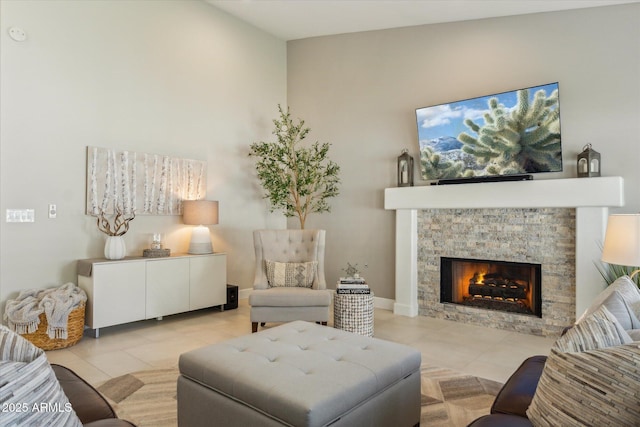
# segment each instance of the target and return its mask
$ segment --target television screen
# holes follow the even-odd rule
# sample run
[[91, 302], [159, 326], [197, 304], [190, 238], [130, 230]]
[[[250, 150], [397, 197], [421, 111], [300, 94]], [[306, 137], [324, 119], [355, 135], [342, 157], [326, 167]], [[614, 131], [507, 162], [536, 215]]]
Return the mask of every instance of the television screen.
[[543, 85], [417, 109], [416, 113], [420, 154], [421, 175], [424, 180], [455, 179], [478, 177], [488, 177], [562, 171], [562, 159], [558, 83]]

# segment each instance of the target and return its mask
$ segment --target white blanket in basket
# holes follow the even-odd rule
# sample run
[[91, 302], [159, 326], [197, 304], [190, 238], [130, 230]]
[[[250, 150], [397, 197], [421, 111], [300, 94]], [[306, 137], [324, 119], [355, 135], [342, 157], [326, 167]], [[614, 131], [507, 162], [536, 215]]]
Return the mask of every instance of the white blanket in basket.
[[42, 290], [32, 289], [22, 291], [15, 300], [8, 300], [5, 309], [5, 317], [11, 330], [19, 334], [32, 333], [36, 331], [40, 322], [39, 315], [45, 313], [48, 325], [47, 332], [50, 339], [56, 338], [67, 339], [67, 325], [68, 317], [71, 311], [87, 300], [85, 292], [73, 283], [69, 282], [59, 287]]

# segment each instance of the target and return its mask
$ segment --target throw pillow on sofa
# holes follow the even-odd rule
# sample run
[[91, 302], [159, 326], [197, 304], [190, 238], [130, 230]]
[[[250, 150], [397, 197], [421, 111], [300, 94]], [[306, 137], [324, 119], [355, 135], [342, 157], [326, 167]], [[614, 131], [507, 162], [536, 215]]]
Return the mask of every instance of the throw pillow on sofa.
[[630, 304], [621, 292], [616, 290], [614, 291], [603, 301], [602, 305], [608, 309], [610, 313], [614, 315], [624, 330], [640, 329], [640, 322], [630, 306]]
[[535, 427], [575, 427], [592, 426], [605, 427], [639, 426], [640, 418], [640, 397], [637, 392], [640, 386], [640, 368], [637, 363], [640, 358], [640, 344], [633, 343], [625, 345], [577, 353], [563, 353], [553, 349], [547, 360], [533, 400], [527, 412], [528, 418]]
[[0, 402], [2, 402], [2, 418], [1, 422], [3, 426], [51, 426], [78, 427], [83, 426], [71, 406], [46, 358], [44, 351], [36, 347], [28, 341], [0, 324], [0, 370], [2, 374], [0, 384]]
[[597, 296], [590, 306], [575, 323], [579, 323], [585, 318], [595, 311], [606, 302], [613, 303], [612, 301], [607, 299], [615, 292], [619, 292], [620, 297], [624, 300], [627, 307], [630, 312], [629, 316], [635, 318], [635, 327], [624, 329], [637, 329], [640, 325], [639, 317], [640, 319], [640, 291], [635, 283], [627, 276], [622, 276], [617, 279]]
[[603, 305], [601, 307], [579, 323], [575, 325], [556, 341], [553, 348], [563, 352], [577, 352], [609, 347], [630, 343], [633, 341], [629, 335], [620, 324], [615, 316]]
[[606, 307], [602, 306], [581, 321], [556, 342], [546, 362], [532, 402], [527, 411], [528, 418], [535, 427], [575, 427], [588, 425], [595, 426], [635, 426], [640, 420], [640, 396], [637, 392], [640, 387], [640, 343], [633, 342]]

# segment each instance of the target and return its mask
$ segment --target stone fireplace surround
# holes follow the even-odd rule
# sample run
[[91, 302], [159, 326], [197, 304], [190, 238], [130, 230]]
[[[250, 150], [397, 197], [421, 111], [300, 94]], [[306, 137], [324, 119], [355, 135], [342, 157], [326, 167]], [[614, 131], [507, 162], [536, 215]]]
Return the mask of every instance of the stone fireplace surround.
[[[418, 303], [420, 315], [454, 320], [537, 335], [550, 336], [559, 335], [563, 328], [575, 321], [575, 208], [502, 208], [498, 209], [427, 209], [418, 211]], [[440, 303], [440, 256], [541, 264], [542, 318], [527, 315], [449, 304]]]
[[[557, 211], [562, 216], [574, 214], [574, 230], [569, 231], [574, 234], [575, 248], [569, 272], [574, 265], [574, 277], [566, 277], [574, 294], [569, 299], [570, 308], [565, 308], [570, 319], [583, 312], [604, 286], [593, 262], [600, 258], [598, 243], [603, 241], [609, 207], [619, 207], [624, 205], [623, 179], [619, 177], [601, 177], [597, 178], [576, 178], [487, 183], [391, 188], [385, 189], [385, 209], [396, 210], [396, 298], [393, 313], [412, 317], [418, 314], [469, 321], [466, 315], [447, 315], [439, 301], [425, 299], [425, 286], [421, 287], [422, 306], [418, 304], [419, 280], [424, 281], [419, 275], [419, 232], [422, 240], [434, 240], [428, 229], [420, 231], [423, 224], [418, 218], [425, 214], [418, 212], [425, 210], [461, 210], [459, 216], [464, 217], [464, 210], [500, 210], [506, 219], [519, 216], [515, 212], [542, 209], [546, 217], [552, 211]], [[554, 335], [558, 333], [558, 324], [567, 320], [567, 314], [558, 314], [557, 307], [543, 302], [543, 317], [550, 325], [542, 324], [527, 328], [516, 326], [530, 323], [530, 316], [525, 316], [526, 321], [515, 321], [516, 329], [531, 333]], [[561, 319], [552, 320], [560, 315]]]

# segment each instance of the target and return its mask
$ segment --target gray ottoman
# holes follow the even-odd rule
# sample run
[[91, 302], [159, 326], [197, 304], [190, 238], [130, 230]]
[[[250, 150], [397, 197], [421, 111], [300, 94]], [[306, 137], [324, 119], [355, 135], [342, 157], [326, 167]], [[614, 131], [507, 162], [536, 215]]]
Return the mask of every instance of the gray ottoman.
[[211, 426], [384, 426], [413, 426], [419, 424], [421, 399], [420, 386], [421, 353], [410, 347], [302, 321], [296, 321], [287, 324], [192, 351], [181, 355], [179, 365], [181, 374], [178, 380], [178, 425], [184, 427]]

